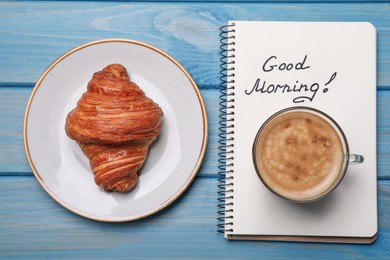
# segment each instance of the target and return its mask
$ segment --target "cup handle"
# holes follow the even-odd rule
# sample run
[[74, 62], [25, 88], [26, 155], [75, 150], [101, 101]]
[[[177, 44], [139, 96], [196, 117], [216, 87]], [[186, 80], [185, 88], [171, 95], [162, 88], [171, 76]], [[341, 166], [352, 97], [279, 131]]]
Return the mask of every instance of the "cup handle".
[[353, 165], [363, 163], [364, 161], [364, 157], [362, 155], [354, 154], [350, 154], [349, 157], [349, 164]]

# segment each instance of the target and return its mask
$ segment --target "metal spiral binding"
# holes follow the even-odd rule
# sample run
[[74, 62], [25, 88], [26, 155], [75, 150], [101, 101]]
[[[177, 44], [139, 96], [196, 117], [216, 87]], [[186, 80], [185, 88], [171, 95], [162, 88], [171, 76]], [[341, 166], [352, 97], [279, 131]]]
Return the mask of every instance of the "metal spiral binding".
[[232, 200], [234, 191], [233, 187], [234, 171], [232, 168], [234, 164], [234, 101], [235, 79], [234, 69], [235, 59], [235, 47], [234, 49], [235, 41], [235, 32], [234, 23], [220, 27], [220, 50], [221, 59], [220, 57], [220, 85], [219, 134], [219, 138], [218, 183], [219, 181], [218, 190], [218, 232], [225, 233], [233, 232], [233, 207], [232, 209], [233, 204]]

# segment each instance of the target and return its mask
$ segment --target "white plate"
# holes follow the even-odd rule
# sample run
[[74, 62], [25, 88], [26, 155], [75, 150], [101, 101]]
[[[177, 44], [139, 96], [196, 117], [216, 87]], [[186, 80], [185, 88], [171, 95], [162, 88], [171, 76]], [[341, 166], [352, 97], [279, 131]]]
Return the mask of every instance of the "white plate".
[[[50, 196], [63, 206], [75, 213], [91, 219], [113, 222], [128, 221], [145, 217], [162, 209], [173, 202], [192, 182], [203, 160], [207, 143], [207, 119], [205, 107], [199, 90], [190, 75], [179, 63], [166, 53], [150, 45], [136, 41], [120, 39], [107, 39], [86, 44], [69, 51], [54, 62], [43, 74], [33, 90], [27, 106], [24, 128], [25, 147], [30, 164], [37, 179]], [[132, 80], [140, 86], [146, 94], [161, 106], [164, 112], [163, 130], [157, 142], [152, 146], [136, 188], [128, 193], [106, 192], [96, 185], [87, 159], [82, 152], [76, 142], [67, 137], [64, 129], [66, 116], [76, 105], [93, 74], [110, 63], [120, 63], [126, 67]]]

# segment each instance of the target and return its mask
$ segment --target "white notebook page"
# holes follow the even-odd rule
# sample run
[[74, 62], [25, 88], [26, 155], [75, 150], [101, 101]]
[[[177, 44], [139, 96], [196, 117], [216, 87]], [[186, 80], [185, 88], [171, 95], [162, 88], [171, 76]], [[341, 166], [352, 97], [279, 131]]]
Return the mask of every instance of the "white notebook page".
[[[226, 232], [225, 235], [267, 235], [372, 237], [377, 231], [376, 162], [376, 29], [369, 23], [281, 22], [265, 22], [233, 21], [235, 32], [230, 34], [235, 36], [234, 81], [235, 90], [234, 123], [234, 167], [233, 232]], [[265, 188], [256, 174], [252, 159], [252, 147], [255, 136], [262, 123], [271, 115], [284, 108], [297, 105], [313, 107], [323, 111], [334, 118], [342, 128], [348, 139], [351, 153], [363, 154], [365, 160], [363, 164], [350, 166], [342, 183], [326, 198], [310, 204], [296, 204], [278, 197]], [[281, 87], [277, 88], [276, 84], [283, 85], [296, 86], [294, 90], [283, 92]], [[308, 85], [307, 89], [299, 91], [301, 84]]]

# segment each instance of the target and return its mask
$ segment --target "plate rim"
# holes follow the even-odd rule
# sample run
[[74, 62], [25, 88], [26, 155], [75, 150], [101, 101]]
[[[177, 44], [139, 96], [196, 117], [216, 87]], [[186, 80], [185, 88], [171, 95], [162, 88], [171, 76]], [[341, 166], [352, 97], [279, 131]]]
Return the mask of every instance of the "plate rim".
[[[174, 58], [166, 52], [148, 43], [142, 42], [137, 40], [120, 38], [108, 38], [88, 42], [73, 48], [69, 50], [60, 56], [51, 63], [42, 74], [33, 89], [27, 102], [24, 118], [23, 128], [24, 146], [28, 161], [35, 177], [39, 183], [49, 196], [62, 206], [77, 215], [90, 219], [103, 222], [125, 222], [132, 221], [144, 218], [154, 214], [169, 206], [181, 196], [184, 192], [193, 182], [201, 166], [205, 156], [208, 142], [208, 119], [205, 104], [199, 88], [187, 70]], [[132, 216], [113, 218], [108, 218], [100, 217], [82, 212], [72, 206], [65, 201], [61, 200], [55, 193], [51, 191], [36, 168], [30, 153], [30, 149], [28, 143], [27, 131], [28, 125], [28, 119], [30, 112], [31, 105], [38, 90], [48, 74], [61, 62], [71, 55], [83, 49], [100, 44], [105, 44], [107, 43], [121, 43], [138, 45], [149, 49], [156, 52], [166, 58], [181, 70], [181, 71], [189, 81], [197, 97], [202, 112], [203, 132], [202, 145], [195, 165], [187, 180], [181, 188], [172, 196], [167, 200], [155, 208], [146, 212]]]

